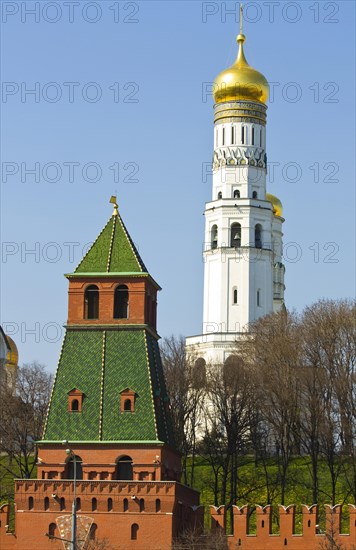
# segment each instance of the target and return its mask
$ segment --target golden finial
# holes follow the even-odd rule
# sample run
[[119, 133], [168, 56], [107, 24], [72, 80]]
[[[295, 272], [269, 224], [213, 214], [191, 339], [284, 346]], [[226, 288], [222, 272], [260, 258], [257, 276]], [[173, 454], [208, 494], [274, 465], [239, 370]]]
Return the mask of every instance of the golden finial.
[[243, 33], [243, 4], [240, 4], [240, 30], [239, 34], [236, 39], [239, 44], [240, 48], [245, 40], [246, 37], [245, 36]]
[[243, 31], [243, 5], [241, 2], [240, 7], [240, 32], [236, 39], [237, 43], [239, 44], [239, 48], [238, 55], [236, 61], [238, 63], [242, 66], [243, 65], [248, 65], [244, 54], [243, 47], [243, 42], [244, 44], [246, 38], [242, 31]]
[[109, 203], [114, 204], [114, 210], [112, 215], [117, 216], [118, 214], [118, 208], [117, 199], [116, 194], [115, 196], [111, 196]]

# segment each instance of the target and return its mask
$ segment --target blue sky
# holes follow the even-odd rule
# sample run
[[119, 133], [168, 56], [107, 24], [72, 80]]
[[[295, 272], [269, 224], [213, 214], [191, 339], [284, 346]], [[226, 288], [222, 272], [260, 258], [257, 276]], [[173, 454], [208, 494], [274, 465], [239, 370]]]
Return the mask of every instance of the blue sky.
[[[95, 238], [111, 214], [110, 196], [116, 192], [121, 214], [151, 274], [164, 287], [159, 297], [158, 324], [159, 334], [198, 334], [202, 324], [204, 203], [211, 198], [211, 178], [203, 176], [205, 165], [211, 159], [213, 138], [213, 101], [205, 92], [218, 73], [233, 62], [236, 52], [238, 8], [236, 2], [109, 2], [2, 2], [1, 63], [2, 81], [1, 116], [1, 323], [18, 343], [21, 363], [37, 360], [55, 370], [67, 312], [67, 282], [62, 274], [73, 271], [88, 243]], [[321, 297], [339, 298], [355, 296], [355, 154], [354, 109], [355, 75], [354, 42], [355, 2], [303, 2], [245, 2], [245, 52], [249, 63], [263, 73], [275, 91], [268, 107], [267, 147], [270, 170], [267, 189], [282, 199], [286, 221], [284, 227], [287, 307], [299, 310]]]

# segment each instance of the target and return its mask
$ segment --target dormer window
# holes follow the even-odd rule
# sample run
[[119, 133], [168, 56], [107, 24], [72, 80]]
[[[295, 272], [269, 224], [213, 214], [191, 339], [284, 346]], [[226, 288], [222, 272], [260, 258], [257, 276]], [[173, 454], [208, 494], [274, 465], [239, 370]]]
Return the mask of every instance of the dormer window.
[[82, 412], [82, 407], [84, 394], [79, 389], [73, 388], [68, 394], [68, 412], [72, 413], [81, 412]]
[[121, 405], [120, 409], [121, 413], [134, 412], [135, 410], [135, 403], [137, 395], [136, 392], [129, 388], [126, 388], [120, 392], [121, 398]]

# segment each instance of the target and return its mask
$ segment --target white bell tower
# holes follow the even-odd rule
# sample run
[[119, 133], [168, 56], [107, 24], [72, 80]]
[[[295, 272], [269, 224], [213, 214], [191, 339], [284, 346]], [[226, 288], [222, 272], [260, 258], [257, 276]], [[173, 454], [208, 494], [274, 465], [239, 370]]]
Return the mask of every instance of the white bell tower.
[[269, 87], [264, 76], [248, 65], [244, 55], [243, 46], [245, 38], [240, 29], [237, 39], [239, 50], [235, 63], [216, 78], [214, 85], [214, 141], [212, 198], [205, 208], [205, 236], [203, 257], [205, 262], [203, 328], [202, 335], [187, 337], [187, 349], [203, 357], [207, 362], [222, 363], [231, 354], [236, 341], [249, 331], [249, 325], [260, 317], [281, 309], [284, 303], [284, 267], [282, 263], [282, 206], [277, 197], [266, 193], [267, 158], [266, 151], [266, 116]]

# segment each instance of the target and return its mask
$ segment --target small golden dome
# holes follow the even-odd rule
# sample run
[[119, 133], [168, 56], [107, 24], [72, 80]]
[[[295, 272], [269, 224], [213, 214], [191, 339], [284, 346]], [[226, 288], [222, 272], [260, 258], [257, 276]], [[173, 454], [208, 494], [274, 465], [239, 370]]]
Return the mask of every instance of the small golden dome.
[[272, 203], [273, 211], [274, 215], [281, 217], [283, 217], [283, 206], [279, 198], [272, 194], [266, 193], [266, 200], [267, 200]]
[[237, 57], [233, 65], [219, 74], [216, 78], [214, 84], [214, 97], [215, 103], [220, 103], [230, 101], [243, 100], [260, 102], [266, 104], [269, 94], [269, 85], [266, 79], [263, 75], [248, 64], [244, 54], [243, 45], [246, 36], [241, 33], [237, 37], [237, 41], [239, 45], [239, 49]]
[[7, 354], [6, 364], [12, 366], [18, 366], [18, 358], [19, 360], [18, 350], [16, 345], [12, 338], [6, 335], [6, 338], [8, 343], [10, 347], [10, 349]]

